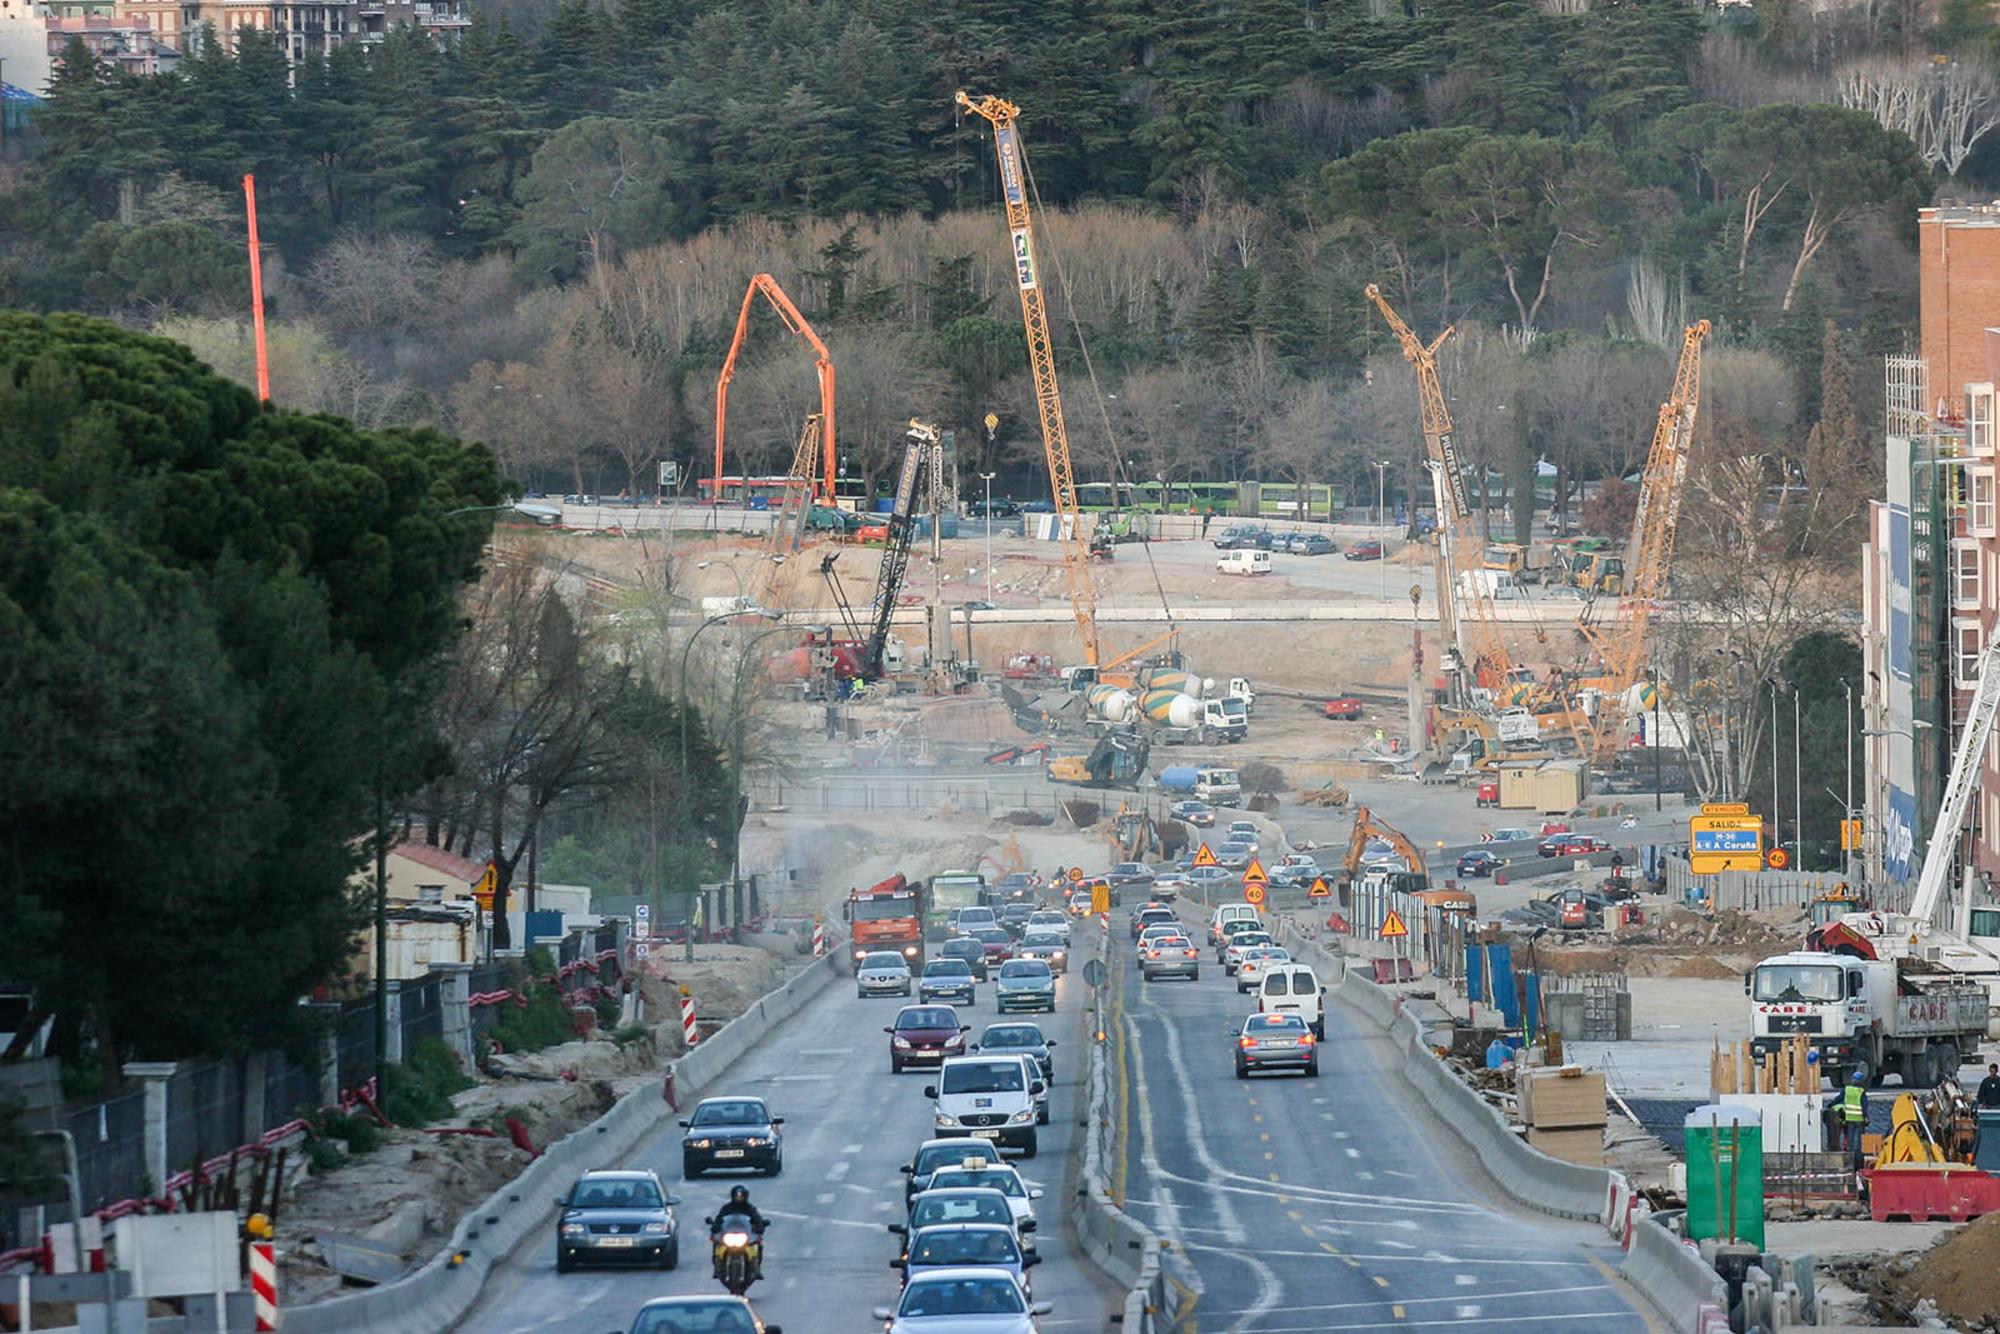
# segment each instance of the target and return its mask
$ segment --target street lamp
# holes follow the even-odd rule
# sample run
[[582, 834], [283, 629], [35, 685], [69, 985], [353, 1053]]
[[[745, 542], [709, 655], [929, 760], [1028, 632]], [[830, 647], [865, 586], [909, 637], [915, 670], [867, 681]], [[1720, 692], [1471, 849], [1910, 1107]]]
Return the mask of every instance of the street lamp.
[[1374, 462], [1378, 475], [1378, 513], [1377, 517], [1378, 537], [1378, 545], [1383, 548], [1380, 555], [1381, 565], [1381, 598], [1386, 601], [1386, 469], [1391, 461], [1383, 460]]
[[[711, 626], [745, 613], [741, 610], [734, 610], [709, 617], [690, 635], [681, 657], [679, 671], [679, 699], [680, 715], [679, 738], [679, 770], [684, 801], [689, 789], [688, 741], [687, 720], [691, 707], [688, 690], [688, 669], [690, 653], [699, 635]], [[687, 889], [688, 911], [685, 923], [685, 961], [693, 962], [693, 918], [694, 888]], [[752, 613], [765, 619], [782, 620], [783, 612], [773, 609], [752, 609]], [[684, 859], [683, 872], [687, 870]]]
[[[736, 585], [739, 599], [745, 596], [742, 572], [732, 556], [725, 561], [720, 563], [719, 567], [724, 569], [731, 573]], [[705, 570], [719, 564], [712, 560], [703, 560], [696, 563], [697, 570]]]
[[991, 507], [991, 483], [997, 474], [990, 472], [978, 474], [984, 485], [984, 514], [986, 533], [987, 601], [992, 602], [994, 591], [993, 568], [993, 515]]
[[736, 797], [731, 813], [732, 842], [730, 867], [731, 881], [731, 909], [733, 914], [737, 907], [735, 898], [740, 880], [740, 840], [745, 808], [740, 792], [742, 764], [744, 706], [741, 698], [745, 668], [751, 660], [756, 645], [765, 639], [788, 630], [788, 626], [778, 625], [758, 632], [745, 643], [734, 674], [731, 697], [731, 790]]

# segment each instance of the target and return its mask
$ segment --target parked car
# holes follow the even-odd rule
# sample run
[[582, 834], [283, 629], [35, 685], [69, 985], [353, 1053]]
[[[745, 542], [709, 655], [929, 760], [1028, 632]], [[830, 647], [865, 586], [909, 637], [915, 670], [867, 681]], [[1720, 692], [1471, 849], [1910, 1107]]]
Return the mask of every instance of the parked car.
[[683, 1176], [692, 1180], [713, 1169], [753, 1169], [775, 1177], [782, 1171], [782, 1117], [772, 1117], [763, 1098], [751, 1096], [725, 1096], [702, 1099], [690, 1117], [679, 1122], [686, 1132], [682, 1138]]
[[1216, 534], [1212, 540], [1213, 547], [1219, 551], [1230, 551], [1256, 547], [1259, 530], [1253, 526], [1245, 525], [1234, 525]]
[[1009, 518], [1019, 516], [1022, 512], [1022, 506], [1008, 498], [997, 498], [990, 501], [976, 500], [969, 503], [966, 508], [966, 512], [969, 517]]
[[1320, 533], [1294, 534], [1286, 549], [1292, 554], [1308, 556], [1316, 556], [1336, 553], [1338, 549], [1337, 543], [1332, 539]]
[[1353, 697], [1339, 697], [1325, 701], [1323, 708], [1323, 718], [1330, 720], [1359, 720], [1363, 713], [1362, 701]]
[[1021, 514], [1051, 514], [1055, 512], [1055, 507], [1052, 501], [1038, 499], [1020, 503], [1019, 510]]
[[1365, 539], [1350, 545], [1345, 554], [1345, 558], [1350, 561], [1368, 561], [1384, 559], [1383, 545], [1378, 539]]
[[595, 1170], [583, 1172], [566, 1195], [557, 1200], [556, 1268], [559, 1273], [568, 1272], [582, 1262], [641, 1262], [672, 1270], [679, 1262], [679, 1240], [674, 1206], [679, 1202], [665, 1192], [656, 1174], [649, 1170]]

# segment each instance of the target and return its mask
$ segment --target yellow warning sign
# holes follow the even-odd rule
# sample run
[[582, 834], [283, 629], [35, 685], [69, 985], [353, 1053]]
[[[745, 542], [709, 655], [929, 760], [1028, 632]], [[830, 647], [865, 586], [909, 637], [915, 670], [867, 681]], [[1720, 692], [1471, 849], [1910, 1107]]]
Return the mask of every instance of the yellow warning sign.
[[1109, 913], [1111, 905], [1109, 884], [1105, 880], [1094, 881], [1091, 887], [1091, 914], [1096, 915], [1104, 915]]
[[1380, 931], [1380, 937], [1385, 939], [1405, 937], [1409, 934], [1407, 927], [1397, 912], [1391, 908], [1388, 912]]
[[1266, 897], [1266, 891], [1263, 884], [1255, 883], [1246, 884], [1244, 891], [1244, 899], [1253, 906], [1262, 907]]
[[1199, 845], [1191, 864], [1196, 867], [1214, 867], [1219, 865], [1218, 860], [1213, 852], [1205, 842]]
[[1252, 858], [1244, 872], [1243, 877], [1245, 885], [1267, 885], [1270, 879], [1261, 864], [1260, 860]]
[[1309, 898], [1323, 898], [1331, 896], [1331, 891], [1323, 877], [1317, 877], [1313, 882], [1309, 890]]

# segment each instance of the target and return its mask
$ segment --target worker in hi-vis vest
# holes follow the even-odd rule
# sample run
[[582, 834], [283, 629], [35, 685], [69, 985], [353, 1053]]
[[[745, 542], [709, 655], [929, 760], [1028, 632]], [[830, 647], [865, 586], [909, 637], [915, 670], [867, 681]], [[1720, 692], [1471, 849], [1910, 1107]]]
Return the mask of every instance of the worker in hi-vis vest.
[[1859, 1172], [1863, 1166], [1861, 1145], [1865, 1127], [1865, 1078], [1862, 1071], [1856, 1070], [1851, 1073], [1842, 1093], [1840, 1108], [1843, 1131], [1855, 1171]]

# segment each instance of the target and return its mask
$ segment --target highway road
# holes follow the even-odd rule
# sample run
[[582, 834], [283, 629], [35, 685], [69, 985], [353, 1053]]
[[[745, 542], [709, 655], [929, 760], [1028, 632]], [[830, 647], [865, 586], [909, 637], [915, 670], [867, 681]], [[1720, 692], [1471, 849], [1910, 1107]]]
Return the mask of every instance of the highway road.
[[1284, 1334], [1344, 1330], [1571, 1330], [1593, 1334], [1641, 1334], [1649, 1327], [1608, 1275], [1619, 1253], [1601, 1230], [1506, 1206], [1472, 1159], [1385, 1064], [1390, 1045], [1336, 1001], [1329, 1011], [1318, 1079], [1282, 1073], [1235, 1079], [1230, 1036], [1252, 1006], [1206, 953], [1200, 981], [1140, 981], [1127, 950], [1118, 979], [1128, 1096], [1114, 1099], [1129, 1115], [1124, 1183], [1127, 1208], [1191, 1260], [1201, 1279], [1193, 1317], [1199, 1330]]
[[[776, 1179], [722, 1173], [686, 1183], [680, 1175], [679, 1128], [671, 1118], [622, 1165], [649, 1167], [682, 1199], [683, 1258], [677, 1271], [585, 1269], [558, 1276], [554, 1268], [552, 1208], [548, 1240], [530, 1243], [492, 1274], [480, 1302], [457, 1327], [469, 1334], [601, 1334], [625, 1330], [638, 1306], [650, 1296], [722, 1292], [709, 1273], [703, 1217], [724, 1200], [733, 1181], [741, 1178], [773, 1223], [767, 1238], [766, 1276], [749, 1294], [761, 1317], [793, 1334], [825, 1334], [881, 1328], [869, 1311], [896, 1298], [899, 1276], [887, 1263], [899, 1252], [884, 1225], [904, 1218], [902, 1165], [931, 1133], [931, 1105], [921, 1094], [929, 1073], [888, 1074], [887, 1038], [881, 1031], [905, 1001], [895, 998], [856, 999], [850, 980], [842, 977], [785, 1024], [705, 1094], [743, 1093], [764, 1096], [785, 1122], [785, 1169]], [[1073, 974], [1058, 980], [1058, 1014], [1038, 1017], [1045, 1033], [1058, 1039], [1050, 1125], [1041, 1128], [1037, 1158], [1017, 1161], [1025, 1179], [1044, 1188], [1036, 1242], [1045, 1260], [1031, 1272], [1036, 1298], [1056, 1307], [1040, 1324], [1047, 1331], [1101, 1331], [1122, 1296], [1072, 1248], [1061, 1223], [1079, 1107], [1084, 984]], [[996, 1018], [990, 984], [981, 984], [978, 1004], [959, 1012], [977, 1033]]]

